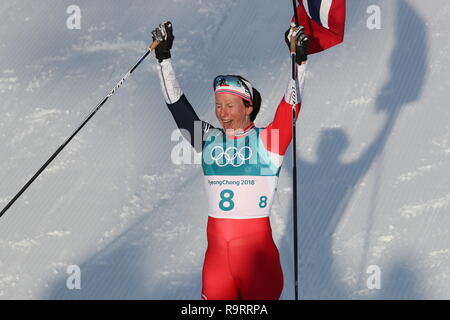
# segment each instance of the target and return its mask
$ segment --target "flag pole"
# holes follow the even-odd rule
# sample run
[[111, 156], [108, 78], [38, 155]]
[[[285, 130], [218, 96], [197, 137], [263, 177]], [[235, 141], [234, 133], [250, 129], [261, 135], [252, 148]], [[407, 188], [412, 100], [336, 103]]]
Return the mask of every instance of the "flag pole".
[[[292, 120], [293, 154], [293, 222], [293, 231], [294, 253], [294, 269], [295, 291], [295, 300], [298, 300], [298, 236], [297, 205], [297, 174], [296, 137], [296, 106], [298, 98], [298, 79], [296, 63], [296, 48], [295, 39], [291, 39], [291, 48], [292, 70], [292, 79], [295, 80], [295, 99], [293, 103], [292, 110]], [[297, 10], [296, 0], [292, 0], [295, 20], [295, 26], [299, 26], [299, 21], [298, 17]]]

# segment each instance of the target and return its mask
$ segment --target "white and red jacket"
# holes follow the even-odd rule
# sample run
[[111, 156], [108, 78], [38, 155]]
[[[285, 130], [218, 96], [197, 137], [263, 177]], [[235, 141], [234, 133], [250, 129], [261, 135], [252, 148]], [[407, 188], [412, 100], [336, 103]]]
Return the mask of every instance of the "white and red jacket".
[[[292, 138], [292, 104], [296, 101], [296, 116], [299, 114], [305, 76], [306, 63], [298, 66], [299, 89], [295, 91], [295, 81], [290, 80], [285, 94], [278, 106], [273, 121], [267, 126], [263, 128], [257, 128], [252, 122], [241, 134], [230, 137], [226, 135], [223, 129], [217, 129], [207, 122], [200, 120], [184, 94], [177, 80], [170, 58], [159, 63], [159, 73], [162, 89], [167, 105], [184, 137], [190, 142], [197, 152], [202, 152], [202, 164], [209, 206], [209, 216], [216, 218], [244, 219], [265, 217], [269, 216], [273, 198], [283, 158]], [[293, 95], [299, 93], [297, 98]]]

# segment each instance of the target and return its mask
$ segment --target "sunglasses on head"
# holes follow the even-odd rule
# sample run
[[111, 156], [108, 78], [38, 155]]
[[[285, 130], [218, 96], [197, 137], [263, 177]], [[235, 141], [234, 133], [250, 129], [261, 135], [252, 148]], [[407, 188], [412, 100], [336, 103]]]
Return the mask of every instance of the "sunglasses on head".
[[253, 102], [253, 90], [251, 85], [248, 81], [243, 78], [239, 76], [233, 75], [218, 75], [214, 80], [214, 90], [217, 90], [218, 87], [224, 86], [228, 86], [240, 88], [244, 88], [250, 97], [250, 98]]

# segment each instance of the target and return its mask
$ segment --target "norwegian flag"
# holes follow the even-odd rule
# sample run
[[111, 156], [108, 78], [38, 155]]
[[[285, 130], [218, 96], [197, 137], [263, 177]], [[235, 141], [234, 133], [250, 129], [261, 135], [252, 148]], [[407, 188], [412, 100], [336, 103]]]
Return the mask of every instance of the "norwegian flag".
[[[345, 5], [345, 0], [298, 0], [299, 4], [297, 7], [297, 13], [299, 21], [299, 24], [305, 28], [305, 32], [309, 37], [309, 50], [308, 54], [316, 53], [325, 50], [342, 42], [344, 38], [346, 3]], [[295, 17], [291, 20], [295, 22]]]

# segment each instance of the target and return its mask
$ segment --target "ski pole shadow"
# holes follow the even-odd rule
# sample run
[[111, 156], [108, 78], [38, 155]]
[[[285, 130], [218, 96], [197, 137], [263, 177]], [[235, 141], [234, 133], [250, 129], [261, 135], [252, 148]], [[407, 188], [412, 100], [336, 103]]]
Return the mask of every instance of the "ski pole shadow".
[[[401, 0], [396, 3], [396, 21], [395, 46], [391, 54], [390, 61], [390, 77], [383, 87], [376, 101], [376, 111], [384, 112], [397, 119], [400, 110], [419, 98], [423, 89], [427, 73], [428, 57], [428, 41], [427, 28], [424, 21], [419, 15], [414, 8], [405, 1]], [[384, 158], [382, 154], [377, 164], [375, 186], [370, 205], [370, 210], [367, 221], [363, 250], [364, 256], [361, 261], [360, 276], [365, 273], [363, 269], [368, 265], [370, 247], [370, 237], [374, 220], [380, 187], [380, 179], [382, 175], [382, 170], [384, 162]]]
[[[299, 259], [299, 281], [300, 299], [347, 299], [354, 296], [352, 286], [341, 281], [333, 266], [334, 258], [332, 247], [333, 243], [333, 235], [343, 216], [358, 184], [374, 163], [378, 164], [377, 178], [381, 176], [383, 169], [382, 157], [385, 146], [402, 109], [410, 103], [418, 99], [424, 84], [427, 68], [427, 35], [425, 23], [412, 6], [402, 0], [397, 2], [395, 40], [395, 44], [390, 59], [390, 76], [377, 97], [374, 111], [384, 114], [384, 122], [376, 137], [357, 159], [345, 164], [341, 159], [352, 140], [343, 129], [324, 129], [320, 134], [317, 152], [317, 162], [311, 163], [299, 156], [297, 162], [299, 172], [298, 179]], [[364, 268], [369, 260], [370, 240], [378, 199], [374, 197], [371, 202], [371, 208], [368, 215], [360, 269], [360, 283]], [[282, 252], [291, 252], [291, 233], [287, 232], [281, 242]], [[415, 276], [402, 274], [404, 282]], [[292, 167], [287, 153], [285, 166]], [[376, 183], [374, 192], [375, 196], [379, 192], [379, 183]], [[288, 226], [292, 226], [292, 214], [289, 214]]]

